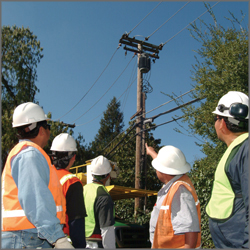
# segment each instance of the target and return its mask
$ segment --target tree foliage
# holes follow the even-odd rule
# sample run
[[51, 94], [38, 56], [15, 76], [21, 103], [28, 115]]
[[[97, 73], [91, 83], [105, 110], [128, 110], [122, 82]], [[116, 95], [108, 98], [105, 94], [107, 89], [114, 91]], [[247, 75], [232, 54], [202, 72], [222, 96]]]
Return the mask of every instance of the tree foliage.
[[38, 41], [36, 36], [31, 32], [29, 28], [19, 28], [15, 26], [10, 27], [8, 26], [2, 26], [2, 35], [1, 39], [2, 43], [1, 58], [2, 66], [1, 71], [2, 93], [1, 91], [2, 109], [2, 164], [4, 163], [10, 149], [14, 146], [17, 141], [14, 130], [12, 128], [12, 115], [15, 107], [24, 102], [35, 102], [35, 94], [40, 91], [35, 84], [37, 77], [37, 73], [36, 69], [38, 64], [43, 57], [42, 53], [43, 49], [40, 45], [40, 41]]
[[[120, 110], [120, 104], [115, 97], [114, 97], [107, 106], [107, 110], [104, 112], [104, 116], [100, 122], [100, 127], [94, 141], [90, 145], [90, 150], [96, 157], [98, 154], [102, 154], [110, 160], [117, 163], [120, 171], [117, 179], [113, 179], [111, 183], [112, 185], [116, 185], [135, 188], [135, 167], [136, 145], [136, 128], [134, 120], [129, 123], [129, 127], [125, 130], [121, 131], [124, 126], [123, 119], [123, 114]], [[140, 210], [134, 218], [134, 198], [115, 201], [115, 206], [116, 216], [121, 219], [131, 222], [136, 222], [142, 224], [148, 223], [150, 218], [150, 213], [155, 203], [156, 197], [149, 197], [146, 201], [145, 210]], [[149, 156], [146, 160], [147, 171], [143, 171], [140, 178], [147, 190], [160, 190], [161, 184], [156, 175], [155, 171], [151, 166], [151, 160]], [[145, 135], [145, 139], [148, 144], [159, 150], [160, 139], [155, 140], [152, 133], [146, 132]]]
[[100, 127], [96, 136], [93, 142], [91, 142], [90, 149], [91, 149], [93, 153], [97, 154], [97, 155], [102, 152], [103, 148], [111, 142], [115, 137], [121, 133], [124, 126], [123, 119], [123, 114], [120, 110], [120, 103], [121, 102], [117, 101], [116, 97], [113, 97], [109, 103], [108, 103], [106, 111], [104, 113], [103, 117], [100, 122]]
[[[105, 150], [108, 158], [113, 161], [116, 162], [119, 167], [120, 171], [117, 179], [112, 180], [112, 184], [122, 186], [135, 188], [135, 169], [136, 147], [136, 133], [135, 122], [130, 122], [129, 126], [125, 131], [115, 138]], [[142, 197], [143, 203], [145, 205], [144, 209], [138, 209], [137, 213], [138, 214], [134, 215], [134, 198], [119, 200], [115, 201], [116, 216], [119, 218], [129, 222], [143, 224], [148, 224], [150, 217], [150, 212], [151, 212], [156, 200], [156, 196], [151, 197], [143, 198]], [[151, 166], [151, 161], [150, 157], [146, 157], [145, 169], [143, 169], [140, 176], [140, 180], [143, 184], [143, 188], [150, 190], [158, 191], [162, 186], [161, 182], [157, 178], [155, 170]], [[150, 145], [159, 150], [160, 139], [155, 140], [152, 133], [146, 132], [145, 135], [145, 141]], [[116, 149], [113, 151], [114, 147]]]
[[[7, 157], [10, 150], [18, 141], [15, 129], [12, 128], [12, 116], [15, 108], [20, 104], [26, 102], [31, 102], [38, 103], [35, 98], [36, 93], [40, 92], [35, 83], [37, 79], [37, 67], [43, 57], [42, 53], [43, 49], [40, 45], [40, 41], [37, 40], [37, 36], [32, 33], [29, 28], [20, 28], [16, 26], [8, 27], [10, 26], [2, 26], [2, 43], [1, 58], [2, 66], [1, 71], [2, 91], [1, 95], [2, 103], [2, 136], [1, 140], [2, 150], [2, 166], [4, 166]], [[58, 122], [48, 121], [51, 125], [51, 135], [48, 143], [44, 150], [50, 155], [50, 147], [55, 136], [61, 133], [66, 132], [73, 135], [73, 130], [63, 126], [63, 125]], [[76, 159], [76, 164], [83, 164], [89, 157], [88, 151], [85, 149], [83, 136], [79, 134], [76, 140], [78, 152]], [[47, 117], [51, 118], [53, 114], [49, 113]]]
[[202, 229], [202, 236], [203, 248], [214, 248], [208, 226], [208, 218], [205, 212], [205, 207], [210, 197], [214, 174], [216, 167], [226, 148], [225, 144], [218, 140], [214, 126], [214, 121], [212, 111], [214, 111], [220, 98], [229, 91], [240, 91], [248, 94], [248, 30], [240, 26], [243, 19], [239, 20], [230, 12], [231, 18], [226, 18], [229, 23], [229, 27], [225, 28], [218, 24], [214, 14], [210, 9], [209, 13], [213, 20], [213, 24], [207, 24], [201, 20], [199, 28], [195, 22], [190, 30], [192, 37], [201, 43], [201, 48], [197, 50], [196, 64], [193, 65], [192, 76], [194, 90], [192, 94], [192, 98], [204, 98], [199, 105], [187, 106], [181, 109], [186, 117], [182, 121], [188, 123], [189, 133], [193, 135], [198, 135], [202, 138], [204, 142], [199, 144], [202, 152], [207, 156], [202, 159], [196, 160], [190, 174], [197, 192], [201, 205]]

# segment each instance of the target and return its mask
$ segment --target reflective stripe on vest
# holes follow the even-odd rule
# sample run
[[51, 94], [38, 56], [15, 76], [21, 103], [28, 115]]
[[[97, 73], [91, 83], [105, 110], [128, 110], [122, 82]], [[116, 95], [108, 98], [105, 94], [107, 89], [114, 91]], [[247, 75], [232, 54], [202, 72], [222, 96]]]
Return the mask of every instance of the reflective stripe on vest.
[[86, 185], [85, 185], [83, 189], [84, 189], [83, 194], [84, 192], [84, 199], [87, 216], [86, 218], [85, 216], [85, 237], [90, 237], [93, 233], [95, 228], [96, 222], [95, 223], [94, 205], [97, 195], [97, 190], [100, 186], [102, 188], [109, 194], [107, 190], [103, 185], [95, 183], [90, 183]]
[[18, 199], [18, 190], [14, 180], [11, 174], [11, 159], [24, 149], [30, 146], [38, 149], [45, 158], [48, 164], [50, 172], [50, 179], [48, 187], [52, 194], [55, 202], [56, 208], [56, 214], [61, 224], [65, 224], [66, 204], [65, 198], [62, 193], [62, 188], [60, 184], [59, 180], [56, 174], [56, 168], [52, 167], [50, 159], [43, 149], [36, 144], [32, 142], [28, 141], [22, 141], [15, 146], [11, 151], [8, 156], [2, 176], [2, 231], [24, 230], [27, 229], [36, 228], [27, 218], [24, 211], [21, 206]]
[[[161, 205], [159, 214], [154, 234], [154, 238], [152, 248], [169, 248], [173, 249], [178, 248], [184, 248], [185, 242], [185, 234], [177, 235], [174, 234], [171, 218], [171, 208], [172, 200], [174, 196], [180, 185], [184, 185], [187, 189], [193, 196], [196, 206], [199, 221], [199, 225], [201, 223], [200, 204], [194, 188], [188, 176], [184, 174], [178, 181], [174, 182], [168, 191]], [[199, 232], [196, 247], [198, 249], [201, 245], [201, 232]]]
[[60, 179], [61, 186], [62, 185], [68, 180], [74, 177], [76, 177], [76, 175], [72, 174], [68, 174], [64, 176]]
[[[22, 217], [26, 215], [25, 214], [24, 210], [13, 210], [11, 211], [3, 211], [2, 216], [4, 218], [18, 217]], [[62, 212], [63, 210], [62, 206], [56, 206], [56, 212]]]
[[248, 138], [249, 133], [244, 133], [236, 138], [229, 146], [222, 157], [219, 163], [215, 172], [214, 182], [213, 184], [212, 193], [209, 201], [206, 207], [206, 212], [210, 218], [219, 219], [227, 219], [232, 213], [235, 196], [234, 192], [229, 181], [225, 172], [225, 165], [228, 158], [233, 149], [234, 148]]
[[[82, 184], [79, 178], [77, 178], [75, 174], [70, 173], [68, 170], [64, 169], [57, 169], [56, 172], [62, 186], [63, 194], [65, 197], [66, 198], [67, 193], [70, 186], [75, 183], [78, 182], [80, 182]], [[70, 235], [70, 232], [68, 222], [68, 215], [66, 212], [66, 223], [63, 228], [64, 233], [68, 235]]]

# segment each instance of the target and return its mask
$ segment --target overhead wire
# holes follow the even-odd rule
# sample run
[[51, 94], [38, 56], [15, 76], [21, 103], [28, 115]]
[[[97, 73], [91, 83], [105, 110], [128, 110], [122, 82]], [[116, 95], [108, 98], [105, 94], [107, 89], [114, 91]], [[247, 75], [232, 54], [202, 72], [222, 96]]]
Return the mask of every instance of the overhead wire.
[[147, 40], [155, 33], [161, 28], [169, 21], [180, 11], [188, 4], [191, 2], [188, 2], [183, 6], [175, 13], [166, 21], [158, 28], [150, 35], [149, 36], [144, 39]]
[[[77, 125], [74, 126], [78, 127], [76, 126], [82, 126], [87, 124], [91, 122], [96, 119], [104, 113], [102, 111], [102, 113], [98, 115], [98, 116], [91, 120], [85, 123]], [[136, 80], [135, 78], [127, 88], [117, 100], [118, 101], [126, 92], [132, 85], [135, 81]]]
[[[128, 86], [132, 86], [132, 84], [130, 84], [130, 83], [134, 77], [136, 72], [137, 66], [137, 62], [135, 59], [135, 61], [132, 72], [131, 73], [130, 79], [128, 83]], [[126, 93], [124, 97], [124, 98], [122, 105], [122, 109], [121, 107], [122, 112], [124, 111], [126, 104], [127, 100], [130, 90], [130, 88], [127, 88]]]
[[[102, 72], [94, 83], [82, 98], [77, 102], [75, 106], [69, 110], [69, 111], [59, 118], [54, 120], [59, 120], [63, 117], [65, 116], [73, 110], [83, 99], [89, 92], [94, 86], [100, 78], [107, 68], [112, 60], [117, 51], [120, 47], [122, 45], [119, 45], [116, 49], [114, 53], [106, 66]], [[202, 16], [211, 9], [219, 3], [218, 1], [216, 4], [215, 4], [210, 8], [194, 20], [190, 23], [184, 28], [171, 38], [164, 43], [163, 46], [184, 30], [192, 23]], [[180, 9], [169, 19], [164, 23], [148, 37], [148, 38], [154, 34], [157, 31], [166, 23], [174, 16], [183, 8], [189, 3], [188, 1], [181, 9]], [[140, 23], [158, 7], [162, 2], [160, 2], [156, 7], [141, 20], [129, 33], [130, 34]], [[85, 114], [91, 109], [92, 109], [93, 106], [88, 110], [81, 116], [75, 120], [75, 121], [82, 117]]]
[[213, 6], [208, 9], [202, 14], [194, 20], [181, 30], [168, 40], [164, 43], [161, 45], [163, 46], [175, 37], [184, 30], [190, 25], [206, 13], [218, 4], [220, 2], [217, 2], [217, 3], [213, 5]]
[[[136, 133], [130, 138], [129, 139], [127, 142], [122, 145], [123, 147], [131, 141], [134, 137], [143, 132], [154, 129], [157, 127], [164, 125], [165, 125], [174, 121], [176, 121], [180, 119], [184, 118], [184, 114], [183, 116], [177, 118], [173, 118], [172, 120], [156, 125], [146, 129], [141, 130], [140, 132]], [[120, 142], [105, 156], [107, 157], [108, 155], [110, 159], [111, 158], [116, 154], [116, 152], [110, 156], [109, 155], [110, 153], [114, 151], [115, 147], [116, 149], [117, 147], [121, 142]], [[125, 135], [122, 139], [122, 142], [125, 138]]]
[[[201, 100], [206, 98], [204, 97], [202, 98], [197, 98], [184, 104], [178, 106], [174, 108], [163, 113], [161, 113], [153, 117], [152, 116], [152, 120], [159, 117], [160, 116], [177, 110], [185, 106]], [[123, 146], [125, 145], [137, 135], [145, 131], [150, 130], [163, 125], [167, 124], [171, 122], [176, 121], [184, 117], [184, 115], [182, 116], [177, 118], [173, 118], [173, 120], [157, 125], [154, 126], [140, 131], [130, 138]], [[122, 139], [107, 155], [107, 156], [112, 152], [113, 152], [116, 147], [117, 149], [117, 147], [134, 128], [139, 123], [135, 123], [129, 131]], [[109, 157], [111, 158], [114, 154], [113, 155]], [[107, 147], [106, 145], [105, 149]], [[146, 118], [149, 119], [151, 118]]]
[[94, 104], [84, 113], [79, 117], [72, 122], [73, 123], [77, 120], [79, 119], [88, 112], [102, 99], [114, 85], [125, 71], [131, 62], [135, 55], [133, 55], [133, 56], [127, 65], [118, 77], [113, 83], [107, 90]]
[[[215, 6], [220, 2], [218, 2], [215, 4], [210, 8], [194, 20], [190, 23], [184, 28], [171, 38], [164, 43], [163, 45], [164, 45], [175, 37], [184, 30], [192, 23], [196, 21], [198, 19]], [[103, 71], [96, 81], [85, 95], [69, 112], [64, 115], [64, 116], [67, 114], [77, 106], [80, 102], [83, 99], [93, 86], [98, 80], [103, 73], [104, 72], [111, 61], [114, 55], [113, 55], [110, 60], [108, 64]], [[144, 114], [147, 114], [159, 108], [176, 99], [194, 90], [195, 89], [193, 89], [176, 98], [173, 99], [168, 102], [161, 105], [151, 110]], [[155, 32], [156, 32], [164, 25], [174, 16], [190, 2], [188, 2], [180, 9], [169, 19], [164, 23], [147, 38], [151, 37]], [[87, 111], [81, 116], [75, 120], [75, 121], [82, 117], [84, 115], [98, 103], [102, 98], [110, 89], [118, 79], [117, 79], [113, 84], [97, 102]], [[160, 2], [152, 11], [135, 26], [128, 34], [129, 34], [150, 14], [163, 2]], [[97, 118], [97, 117], [92, 120], [88, 122], [83, 124], [77, 125], [75, 126], [79, 126], [84, 125], [92, 121]], [[169, 123], [168, 121], [167, 123], [164, 123], [157, 126], [160, 126]], [[115, 54], [117, 50], [120, 47], [118, 47], [115, 52], [114, 54]], [[174, 121], [174, 120], [170, 121], [170, 122]], [[125, 71], [126, 70], [124, 70], [122, 73]], [[142, 116], [143, 114], [139, 115]], [[181, 116], [179, 119], [182, 118]], [[124, 133], [125, 131], [121, 132]], [[62, 115], [61, 119], [63, 117]], [[99, 117], [101, 114], [98, 116]], [[178, 119], [174, 119], [176, 120]], [[155, 127], [157, 127], [156, 125]]]
[[94, 86], [103, 74], [111, 62], [114, 56], [118, 50], [121, 46], [122, 45], [118, 45], [118, 46], [113, 54], [110, 59], [108, 63], [97, 79], [85, 94], [76, 104], [76, 105], [72, 107], [74, 108], [72, 108], [66, 113], [64, 115], [57, 119], [55, 120], [60, 120], [61, 118], [65, 116], [73, 110], [85, 97]]
[[153, 9], [140, 21], [128, 34], [129, 35], [135, 28], [139, 26], [139, 24], [143, 21], [156, 9], [162, 2], [162, 1]]
[[201, 98], [197, 98], [186, 103], [180, 105], [172, 109], [161, 113], [150, 118], [146, 118], [149, 119], [155, 120], [153, 119], [160, 117], [158, 116], [164, 115], [168, 113], [172, 112], [185, 106], [190, 104], [194, 103], [203, 99], [205, 99], [205, 97]]
[[[180, 108], [193, 103], [201, 100], [205, 98], [206, 97], [202, 98], [196, 98], [196, 99], [181, 105], [173, 109], [159, 114], [153, 117], [153, 119], [154, 119], [160, 116], [174, 111]], [[140, 115], [141, 116], [149, 113], [165, 105], [170, 102], [175, 100], [195, 90], [193, 89], [189, 91], [157, 107], [150, 111]], [[154, 126], [140, 131], [139, 133], [156, 128], [157, 127], [167, 124], [171, 122], [176, 121], [184, 117], [185, 116], [180, 116], [182, 117], [174, 118], [173, 119], [173, 120], [157, 125]], [[211, 9], [219, 3], [218, 1], [217, 3], [210, 8], [197, 18], [193, 21], [190, 23], [183, 29], [170, 39], [162, 45], [166, 45], [165, 44], [176, 36], [185, 29], [193, 22], [195, 21], [202, 16]], [[147, 39], [153, 35], [156, 32], [164, 25], [174, 16], [190, 2], [188, 2], [180, 9], [173, 15], [171, 17], [149, 36], [148, 35]], [[123, 146], [125, 145], [138, 134], [138, 133], [137, 133], [126, 142]], [[108, 156], [121, 142], [121, 141], [107, 154]], [[111, 142], [103, 149], [104, 151], [111, 143]], [[123, 132], [116, 136], [116, 137], [125, 132], [124, 130]], [[123, 141], [126, 135], [122, 138], [122, 142]], [[113, 155], [109, 157], [111, 158], [114, 154]], [[131, 127], [134, 128], [134, 127], [135, 126]], [[114, 140], [113, 138], [112, 142]]]
[[137, 116], [138, 117], [133, 118], [132, 120], [136, 119], [137, 118], [147, 114], [165, 105], [171, 102], [180, 98], [181, 97], [182, 97], [187, 94], [195, 90], [195, 88], [192, 89], [179, 96], [176, 96], [178, 97], [172, 99], [167, 102], [166, 102], [155, 108], [147, 112]]

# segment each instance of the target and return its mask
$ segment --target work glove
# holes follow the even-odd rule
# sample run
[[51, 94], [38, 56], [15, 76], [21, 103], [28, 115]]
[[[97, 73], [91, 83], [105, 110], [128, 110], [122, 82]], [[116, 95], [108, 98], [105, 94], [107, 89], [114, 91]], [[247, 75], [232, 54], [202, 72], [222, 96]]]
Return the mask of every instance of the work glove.
[[67, 249], [71, 248], [74, 248], [70, 242], [68, 241], [67, 237], [62, 237], [64, 238], [59, 238], [55, 243], [54, 248], [69, 248]]

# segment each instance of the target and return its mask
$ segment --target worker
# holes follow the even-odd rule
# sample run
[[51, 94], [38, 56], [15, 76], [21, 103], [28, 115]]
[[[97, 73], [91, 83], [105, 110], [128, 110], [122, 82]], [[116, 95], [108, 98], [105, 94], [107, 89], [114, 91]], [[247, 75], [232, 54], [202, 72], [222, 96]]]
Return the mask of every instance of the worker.
[[160, 149], [158, 155], [153, 147], [149, 147], [146, 142], [146, 153], [153, 158], [152, 165], [156, 170], [157, 177], [164, 184], [158, 193], [156, 203], [151, 214], [149, 234], [150, 232], [150, 240], [152, 244], [152, 248], [200, 248], [201, 244], [201, 227], [200, 204], [194, 187], [190, 179], [186, 174], [191, 168], [184, 155], [181, 150], [173, 146], [165, 146]]
[[[90, 183], [84, 186], [84, 195], [85, 205], [87, 212], [87, 216], [85, 220], [85, 231], [86, 237], [90, 239], [99, 238], [103, 239], [97, 243], [103, 243], [97, 247], [112, 249], [116, 248], [115, 242], [114, 217], [114, 204], [110, 195], [104, 185], [109, 181], [112, 168], [109, 160], [101, 155], [93, 159], [90, 166], [93, 179], [92, 183]], [[91, 240], [89, 243], [89, 248], [92, 248], [90, 244]], [[87, 246], [88, 244], [88, 239], [87, 240]]]
[[62, 188], [58, 178], [54, 167], [52, 166], [50, 158], [43, 149], [46, 145], [50, 136], [50, 126], [47, 122], [47, 117], [40, 106], [32, 102], [29, 102], [18, 105], [14, 110], [12, 127], [16, 128], [19, 140], [19, 142], [10, 152], [7, 159], [2, 176], [2, 222], [1, 245], [2, 248], [73, 248], [65, 236], [62, 228], [65, 223], [66, 205], [65, 199], [62, 193]]
[[76, 248], [86, 248], [85, 231], [85, 220], [86, 214], [84, 202], [83, 191], [83, 185], [81, 181], [73, 174], [69, 170], [75, 162], [77, 148], [76, 143], [73, 137], [67, 133], [62, 133], [55, 137], [53, 141], [50, 149], [52, 152], [51, 157], [52, 163], [55, 167], [58, 170], [56, 171], [63, 189], [63, 193], [66, 199], [66, 223], [63, 230], [66, 235], [69, 235], [72, 242], [72, 245]]
[[213, 112], [215, 115], [215, 128], [218, 138], [228, 146], [216, 169], [214, 179], [212, 190], [211, 197], [206, 207], [206, 212], [209, 218], [209, 227], [214, 244], [216, 248], [249, 248], [248, 238], [249, 240], [249, 189], [248, 185], [249, 181], [249, 144], [248, 139], [249, 99], [247, 95], [238, 91], [230, 91], [221, 97], [216, 108]]

